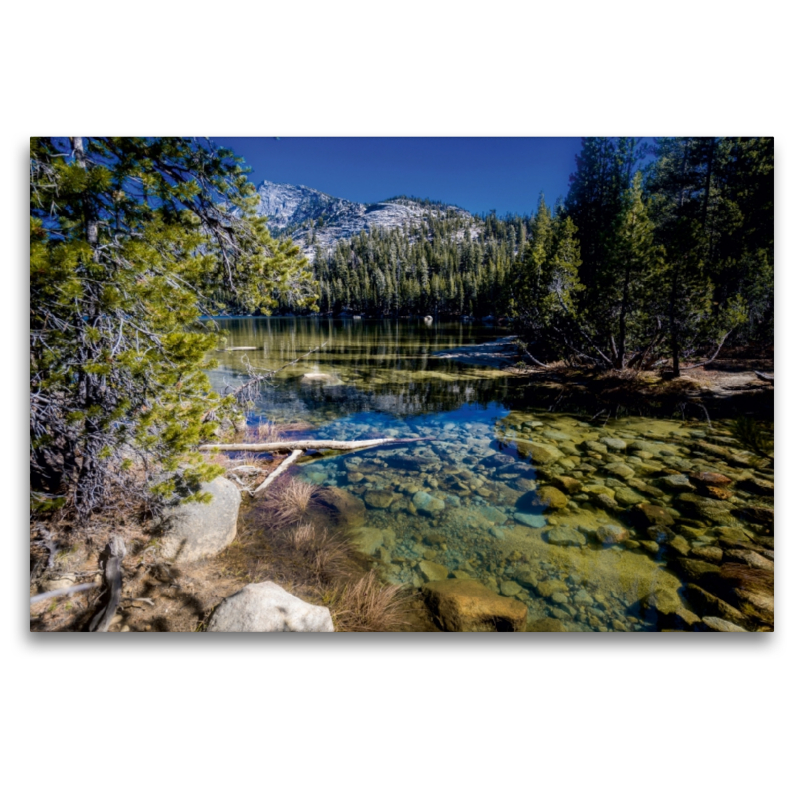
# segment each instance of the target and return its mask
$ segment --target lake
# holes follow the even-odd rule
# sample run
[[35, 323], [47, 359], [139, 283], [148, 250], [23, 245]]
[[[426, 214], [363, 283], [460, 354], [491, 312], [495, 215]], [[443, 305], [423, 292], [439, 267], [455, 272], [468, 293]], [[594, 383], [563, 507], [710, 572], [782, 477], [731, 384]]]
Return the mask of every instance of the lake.
[[384, 580], [414, 586], [445, 579], [473, 579], [528, 606], [528, 621], [552, 621], [569, 631], [724, 630], [769, 628], [771, 591], [747, 582], [772, 569], [773, 466], [745, 451], [728, 430], [729, 420], [654, 416], [651, 409], [604, 409], [591, 399], [568, 398], [534, 378], [511, 375], [492, 366], [467, 364], [434, 354], [493, 341], [509, 332], [480, 324], [305, 318], [233, 318], [218, 320], [230, 346], [258, 348], [216, 353], [220, 365], [209, 373], [216, 390], [239, 385], [251, 370], [274, 370], [320, 346], [311, 356], [281, 370], [263, 390], [251, 414], [250, 422], [307, 423], [303, 438], [356, 439], [423, 436], [426, 441], [309, 458], [292, 470], [306, 482], [347, 492], [364, 504], [365, 513], [349, 533], [358, 549], [370, 558]]

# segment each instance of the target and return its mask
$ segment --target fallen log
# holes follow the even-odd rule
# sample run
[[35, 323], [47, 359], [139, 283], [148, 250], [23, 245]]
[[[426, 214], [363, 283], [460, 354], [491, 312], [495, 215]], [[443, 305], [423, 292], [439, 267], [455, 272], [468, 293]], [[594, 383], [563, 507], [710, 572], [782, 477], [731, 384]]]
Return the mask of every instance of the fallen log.
[[283, 473], [303, 454], [303, 450], [299, 449], [295, 449], [258, 487], [249, 493], [254, 497], [264, 492], [273, 481], [274, 481]]
[[391, 444], [403, 444], [429, 440], [434, 437], [420, 437], [416, 438], [389, 438], [366, 440], [347, 441], [333, 440], [308, 440], [262, 443], [214, 444], [201, 445], [198, 450], [205, 451], [237, 451], [260, 452], [272, 452], [302, 450], [353, 450]]

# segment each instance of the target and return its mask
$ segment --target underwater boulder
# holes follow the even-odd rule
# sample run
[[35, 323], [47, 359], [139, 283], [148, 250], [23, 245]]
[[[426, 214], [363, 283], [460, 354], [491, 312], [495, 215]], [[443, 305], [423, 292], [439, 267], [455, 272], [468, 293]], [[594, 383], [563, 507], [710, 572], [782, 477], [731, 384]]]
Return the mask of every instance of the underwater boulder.
[[510, 597], [503, 597], [477, 581], [465, 579], [451, 579], [427, 583], [422, 588], [422, 594], [426, 604], [438, 625], [445, 631], [458, 632], [509, 632], [525, 630], [527, 618], [527, 607], [521, 602]]

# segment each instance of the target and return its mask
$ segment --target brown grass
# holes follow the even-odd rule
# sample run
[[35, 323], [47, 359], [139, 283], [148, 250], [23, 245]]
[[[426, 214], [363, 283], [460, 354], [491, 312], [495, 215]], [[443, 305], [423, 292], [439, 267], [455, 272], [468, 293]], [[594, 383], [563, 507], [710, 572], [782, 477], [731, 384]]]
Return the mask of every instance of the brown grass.
[[355, 582], [338, 584], [328, 595], [323, 597], [323, 602], [330, 607], [336, 629], [345, 632], [374, 632], [398, 630], [408, 622], [407, 599], [402, 586], [382, 584], [374, 571], [370, 571]]
[[283, 427], [280, 425], [271, 421], [265, 421], [256, 426], [248, 428], [246, 437], [248, 441], [257, 442], [271, 442], [280, 441], [283, 436]]
[[316, 585], [322, 585], [328, 582], [348, 577], [353, 573], [352, 548], [348, 541], [332, 533], [326, 528], [306, 523], [282, 531], [282, 537], [302, 563], [306, 575], [305, 580], [310, 579]]
[[295, 549], [302, 549], [310, 545], [313, 541], [316, 535], [315, 527], [310, 524], [303, 524], [291, 530], [290, 535], [292, 544]]
[[319, 498], [321, 491], [318, 487], [296, 478], [291, 478], [281, 482], [277, 487], [272, 501], [279, 523], [286, 525], [294, 524], [307, 520], [309, 516], [319, 505]]

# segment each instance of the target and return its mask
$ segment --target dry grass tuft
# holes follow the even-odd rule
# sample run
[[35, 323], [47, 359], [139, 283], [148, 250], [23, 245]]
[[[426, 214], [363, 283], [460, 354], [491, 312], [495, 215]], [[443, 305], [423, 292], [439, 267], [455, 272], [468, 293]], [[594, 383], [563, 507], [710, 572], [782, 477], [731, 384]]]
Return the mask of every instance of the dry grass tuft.
[[360, 632], [370, 632], [398, 630], [408, 622], [407, 598], [402, 586], [382, 584], [374, 571], [370, 571], [356, 582], [338, 584], [329, 595], [323, 599], [330, 608], [337, 631]]
[[296, 478], [290, 478], [277, 487], [273, 502], [279, 523], [288, 525], [305, 521], [311, 513], [319, 504], [320, 488]]
[[326, 528], [319, 528], [312, 524], [306, 523], [283, 531], [283, 538], [305, 565], [306, 578], [319, 585], [349, 576], [352, 571], [352, 549], [349, 542], [333, 534]]
[[281, 441], [283, 432], [282, 426], [268, 420], [260, 423], [256, 426], [248, 428], [247, 439], [254, 442], [268, 442]]
[[296, 549], [302, 549], [309, 546], [316, 536], [316, 531], [313, 525], [309, 524], [304, 524], [295, 528], [290, 531], [290, 537], [292, 545]]

